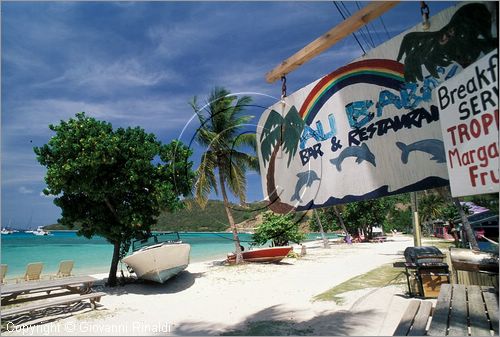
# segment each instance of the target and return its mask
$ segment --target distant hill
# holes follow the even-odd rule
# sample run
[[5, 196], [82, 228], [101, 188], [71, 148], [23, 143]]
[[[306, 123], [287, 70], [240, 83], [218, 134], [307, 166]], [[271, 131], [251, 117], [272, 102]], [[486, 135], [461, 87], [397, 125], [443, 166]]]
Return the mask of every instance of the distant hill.
[[[218, 200], [209, 200], [205, 208], [201, 209], [198, 205], [193, 203], [192, 207], [181, 210], [174, 213], [165, 212], [160, 215], [157, 226], [153, 229], [162, 230], [191, 231], [205, 231], [209, 232], [216, 231], [226, 231], [229, 225], [224, 207], [223, 202]], [[259, 203], [250, 203], [243, 207], [235, 204], [231, 204], [231, 209], [235, 222], [239, 223], [253, 218], [264, 210], [265, 203], [261, 202]]]
[[[229, 226], [226, 213], [222, 201], [216, 200], [209, 200], [205, 208], [201, 209], [198, 205], [193, 202], [191, 208], [187, 207], [174, 213], [164, 212], [160, 215], [157, 225], [153, 227], [153, 230], [178, 231], [208, 232], [221, 231], [226, 231]], [[251, 203], [242, 206], [231, 204], [231, 209], [235, 222], [238, 223], [254, 218], [263, 211], [267, 210], [265, 201], [264, 202]], [[47, 230], [66, 230], [70, 228], [57, 224], [43, 227]]]

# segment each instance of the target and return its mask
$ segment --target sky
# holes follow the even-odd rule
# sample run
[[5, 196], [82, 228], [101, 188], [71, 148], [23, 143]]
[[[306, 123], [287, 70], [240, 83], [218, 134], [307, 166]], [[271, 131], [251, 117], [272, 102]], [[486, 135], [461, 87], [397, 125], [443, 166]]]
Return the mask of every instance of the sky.
[[[112, 123], [113, 127], [140, 126], [165, 143], [177, 138], [189, 144], [197, 125], [188, 102], [195, 96], [203, 103], [214, 86], [223, 86], [235, 94], [252, 96], [253, 105], [247, 109], [249, 114], [255, 116], [249, 128], [255, 127], [262, 112], [279, 99], [281, 88], [279, 81], [272, 84], [265, 82], [265, 74], [281, 62], [343, 20], [333, 2], [52, 2], [17, 2], [1, 1], [1, 227], [29, 228], [56, 223], [61, 213], [51, 197], [43, 196], [45, 169], [37, 161], [32, 147], [44, 145], [54, 135], [47, 126], [73, 117], [77, 112], [85, 111], [89, 116]], [[351, 35], [287, 76], [287, 90], [289, 94], [363, 55], [363, 51]], [[364, 30], [364, 37], [357, 33], [365, 52], [421, 22], [420, 1], [407, 1], [399, 4], [368, 25], [372, 40]], [[247, 176], [247, 201], [258, 201], [263, 199], [260, 175], [250, 172]], [[457, 2], [427, 2], [432, 15]], [[343, 12], [346, 8], [352, 13], [367, 2], [337, 2]], [[203, 149], [193, 143], [193, 161], [196, 169]]]

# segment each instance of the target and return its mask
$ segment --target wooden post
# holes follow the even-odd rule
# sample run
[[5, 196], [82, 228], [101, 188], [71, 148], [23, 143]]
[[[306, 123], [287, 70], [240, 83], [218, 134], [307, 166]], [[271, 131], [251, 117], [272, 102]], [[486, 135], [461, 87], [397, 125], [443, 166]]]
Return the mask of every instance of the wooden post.
[[313, 212], [315, 213], [316, 217], [320, 230], [321, 235], [323, 242], [324, 248], [330, 248], [329, 245], [329, 243], [324, 233], [323, 227], [322, 226], [321, 221], [318, 214], [316, 209], [314, 209]]
[[266, 74], [266, 78], [267, 82], [272, 83], [283, 76], [291, 72], [327, 49], [333, 45], [381, 15], [396, 5], [399, 1], [373, 1], [333, 28], [312, 42], [284, 61]]
[[418, 214], [418, 209], [417, 196], [416, 192], [412, 192], [410, 193], [411, 199], [411, 206], [413, 218], [413, 226], [414, 242], [414, 246], [417, 247], [421, 246], [421, 231]]

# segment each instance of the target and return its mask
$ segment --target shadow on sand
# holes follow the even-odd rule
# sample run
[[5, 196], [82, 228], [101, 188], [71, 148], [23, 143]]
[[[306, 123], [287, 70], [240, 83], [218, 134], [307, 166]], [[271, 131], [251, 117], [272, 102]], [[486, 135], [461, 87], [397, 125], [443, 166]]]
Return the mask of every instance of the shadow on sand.
[[176, 335], [217, 335], [240, 336], [282, 336], [293, 335], [297, 336], [312, 335], [349, 335], [354, 327], [358, 327], [369, 323], [369, 317], [374, 314], [373, 310], [358, 311], [355, 316], [351, 311], [343, 310], [326, 314], [319, 314], [315, 317], [309, 320], [303, 321], [296, 321], [293, 319], [295, 312], [280, 309], [279, 306], [272, 306], [256, 313], [248, 317], [242, 322], [231, 328], [223, 330], [218, 326], [203, 322], [194, 323], [190, 322], [176, 324], [172, 333]]
[[203, 273], [192, 273], [188, 271], [184, 271], [173, 277], [163, 284], [143, 280], [139, 280], [135, 278], [126, 278], [124, 284], [113, 288], [107, 287], [101, 289], [111, 295], [139, 294], [146, 295], [167, 294], [171, 294], [181, 292], [191, 287], [195, 282], [196, 278], [202, 277]]

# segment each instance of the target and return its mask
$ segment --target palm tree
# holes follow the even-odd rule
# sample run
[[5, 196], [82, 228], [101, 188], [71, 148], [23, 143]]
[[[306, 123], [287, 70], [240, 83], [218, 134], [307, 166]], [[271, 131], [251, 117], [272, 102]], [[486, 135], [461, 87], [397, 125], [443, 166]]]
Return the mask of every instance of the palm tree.
[[[202, 154], [195, 184], [195, 200], [203, 209], [206, 205], [209, 193], [213, 190], [218, 194], [218, 185], [222, 195], [224, 206], [233, 235], [236, 255], [236, 263], [242, 262], [241, 248], [236, 226], [231, 211], [227, 190], [239, 197], [241, 204], [245, 204], [246, 186], [246, 178], [245, 174], [248, 169], [259, 171], [257, 156], [238, 151], [241, 147], [248, 146], [255, 150], [256, 141], [254, 133], [245, 133], [242, 127], [254, 117], [242, 114], [244, 107], [252, 101], [249, 96], [238, 97], [230, 94], [225, 88], [216, 87], [211, 93], [205, 106], [199, 107], [195, 97], [190, 104], [194, 110], [201, 124], [196, 136], [197, 141], [207, 150]], [[217, 183], [216, 168], [218, 175], [218, 184]]]
[[277, 192], [275, 180], [275, 162], [279, 149], [283, 147], [284, 152], [288, 154], [288, 160], [287, 165], [288, 167], [297, 150], [299, 142], [304, 126], [304, 122], [301, 118], [296, 108], [292, 106], [287, 114], [283, 117], [275, 110], [271, 111], [264, 125], [260, 139], [261, 145], [261, 152], [264, 164], [269, 160], [269, 166], [267, 170], [266, 178], [267, 182], [266, 186], [269, 199], [269, 207], [274, 211], [278, 213], [285, 213], [293, 210], [294, 207], [286, 203], [282, 202]]
[[442, 208], [444, 207], [444, 199], [440, 195], [432, 193], [425, 195], [420, 199], [418, 203], [418, 207], [420, 215], [420, 222], [422, 223], [427, 222], [431, 220], [434, 220], [440, 217]]

